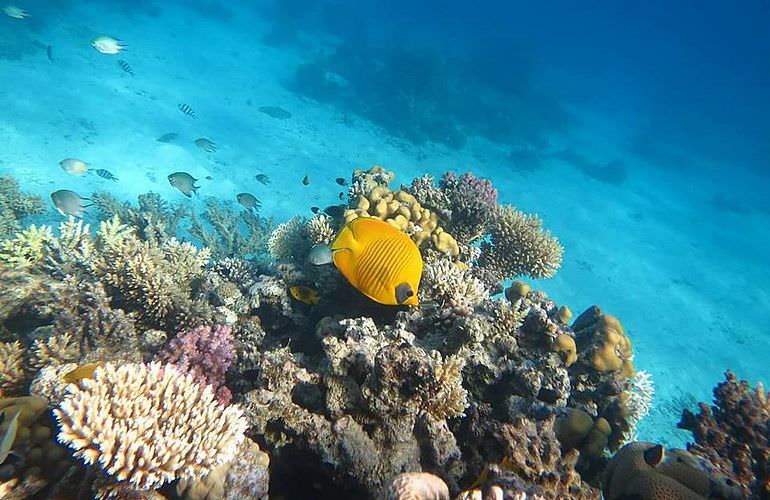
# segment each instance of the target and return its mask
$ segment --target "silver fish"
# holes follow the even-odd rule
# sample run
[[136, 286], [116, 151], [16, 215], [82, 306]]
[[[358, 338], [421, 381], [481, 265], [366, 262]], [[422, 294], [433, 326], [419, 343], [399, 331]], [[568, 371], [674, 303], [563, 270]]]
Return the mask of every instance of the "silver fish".
[[89, 200], [88, 198], [84, 198], [75, 192], [70, 190], [59, 190], [51, 193], [51, 199], [54, 206], [61, 215], [66, 216], [82, 217], [86, 211], [85, 208], [92, 205], [84, 205], [82, 200]]
[[168, 175], [168, 179], [171, 185], [188, 197], [191, 197], [192, 193], [196, 193], [200, 186], [196, 186], [195, 183], [198, 180], [186, 172], [176, 172]]
[[332, 253], [329, 245], [318, 244], [312, 247], [309, 254], [308, 259], [311, 264], [316, 265], [323, 265], [328, 264], [332, 262]]
[[0, 442], [0, 463], [3, 463], [11, 452], [17, 435], [18, 427], [18, 417], [22, 410], [18, 410], [14, 415], [9, 423], [7, 428]]

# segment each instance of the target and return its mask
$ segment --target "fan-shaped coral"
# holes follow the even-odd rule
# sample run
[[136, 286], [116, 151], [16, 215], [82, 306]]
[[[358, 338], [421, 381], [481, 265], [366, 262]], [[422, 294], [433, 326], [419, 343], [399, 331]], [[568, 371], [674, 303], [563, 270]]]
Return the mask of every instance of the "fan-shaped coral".
[[202, 477], [210, 470], [230, 460], [242, 440], [246, 424], [239, 409], [234, 406], [225, 407], [215, 402], [213, 393], [209, 387], [201, 388], [190, 375], [184, 374], [172, 366], [153, 363], [146, 364], [106, 365], [96, 370], [92, 379], [83, 379], [78, 386], [70, 385], [68, 395], [55, 412], [61, 428], [58, 439], [75, 450], [75, 456], [83, 459], [86, 464], [98, 466], [115, 482], [128, 482], [137, 490], [154, 489], [174, 479]]

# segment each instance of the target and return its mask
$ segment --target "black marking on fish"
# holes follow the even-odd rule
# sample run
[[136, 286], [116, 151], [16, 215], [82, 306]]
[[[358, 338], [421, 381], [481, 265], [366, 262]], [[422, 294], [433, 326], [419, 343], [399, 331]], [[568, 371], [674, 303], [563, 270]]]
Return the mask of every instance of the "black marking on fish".
[[169, 143], [173, 141], [178, 135], [178, 133], [174, 132], [170, 132], [164, 134], [157, 139], [155, 139], [159, 142]]
[[50, 62], [53, 62], [52, 47], [53, 46], [49, 45], [46, 48], [46, 55]]
[[129, 64], [124, 60], [120, 59], [122, 60], [118, 60], [118, 64], [121, 69], [128, 74], [133, 77], [135, 75], [133, 70]]
[[332, 205], [324, 208], [323, 212], [333, 218], [341, 218], [343, 215], [347, 207], [346, 205]]
[[118, 178], [113, 175], [112, 173], [105, 169], [98, 169], [94, 171], [96, 175], [97, 175], [108, 180], [117, 181], [118, 181]]
[[183, 103], [178, 105], [178, 109], [186, 115], [191, 117], [191, 118], [195, 119], [196, 117], [195, 111], [191, 108], [193, 107]]

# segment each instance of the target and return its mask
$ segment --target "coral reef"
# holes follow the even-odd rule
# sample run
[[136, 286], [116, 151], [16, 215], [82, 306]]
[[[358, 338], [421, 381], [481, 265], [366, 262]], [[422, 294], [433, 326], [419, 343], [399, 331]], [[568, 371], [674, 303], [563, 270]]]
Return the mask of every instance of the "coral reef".
[[384, 498], [387, 500], [408, 500], [412, 499], [429, 500], [450, 500], [449, 491], [445, 482], [433, 474], [417, 472], [399, 474], [391, 481], [386, 490]]
[[627, 445], [617, 452], [606, 468], [602, 488], [604, 496], [607, 500], [614, 500], [624, 498], [640, 498], [646, 500], [692, 499], [718, 498], [728, 500], [737, 500], [743, 498], [739, 484], [708, 470], [709, 464], [702, 463], [693, 455], [684, 450], [676, 449], [666, 450], [660, 445], [644, 442], [635, 442]]
[[246, 425], [239, 409], [233, 406], [225, 407], [215, 402], [213, 392], [207, 387], [201, 388], [191, 375], [182, 373], [172, 366], [154, 363], [150, 364], [105, 365], [94, 372], [93, 379], [84, 379], [77, 385], [68, 386], [68, 395], [55, 411], [60, 427], [58, 439], [75, 450], [74, 455], [89, 465], [98, 467], [109, 480], [118, 483], [125, 482], [137, 490], [151, 490], [175, 479], [201, 477], [213, 469], [231, 460], [242, 440]]
[[225, 375], [233, 360], [233, 341], [232, 328], [228, 326], [216, 325], [214, 327], [206, 326], [200, 326], [186, 332], [181, 333], [169, 341], [156, 357], [156, 361], [173, 364], [182, 371], [190, 374], [203, 386], [210, 385], [215, 394], [216, 400], [225, 405], [229, 403], [232, 396], [231, 392], [225, 385]]
[[43, 212], [45, 208], [44, 202], [39, 196], [26, 194], [20, 192], [18, 183], [16, 179], [10, 176], [0, 176], [0, 240], [6, 239], [21, 230], [21, 222], [23, 218], [29, 215], [38, 214]]
[[552, 277], [560, 267], [563, 249], [556, 238], [542, 228], [542, 221], [534, 215], [527, 215], [510, 206], [498, 208], [490, 227], [490, 241], [481, 243], [482, 251], [478, 265], [489, 270], [501, 280], [522, 276], [528, 276], [534, 278], [545, 278]]
[[[201, 219], [193, 213], [191, 222], [190, 233], [201, 241], [204, 247], [210, 249], [212, 255], [216, 258], [234, 257], [249, 258], [265, 253], [267, 249], [268, 236], [270, 232], [270, 223], [262, 218], [255, 210], [242, 210], [237, 215], [231, 207], [214, 198], [207, 198], [205, 202], [204, 211]], [[213, 232], [207, 230], [206, 225], [212, 228]]]
[[732, 371], [727, 371], [723, 382], [719, 383], [714, 389], [714, 400], [712, 406], [700, 402], [698, 414], [685, 409], [678, 427], [691, 431], [695, 441], [687, 445], [690, 452], [709, 461], [718, 472], [742, 487], [743, 496], [755, 498], [770, 498], [770, 393], [766, 393], [761, 382], [752, 388], [747, 381], [739, 380]]

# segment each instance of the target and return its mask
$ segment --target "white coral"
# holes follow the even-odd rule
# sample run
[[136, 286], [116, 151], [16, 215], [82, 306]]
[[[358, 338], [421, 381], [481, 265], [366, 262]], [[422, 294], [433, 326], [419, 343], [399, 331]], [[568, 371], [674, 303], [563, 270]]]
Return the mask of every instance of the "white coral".
[[201, 388], [190, 375], [179, 371], [171, 365], [145, 364], [106, 365], [97, 369], [92, 379], [83, 379], [78, 386], [73, 384], [67, 387], [68, 395], [55, 411], [61, 429], [57, 439], [75, 449], [74, 455], [90, 465], [98, 465], [114, 482], [127, 482], [139, 490], [154, 489], [176, 479], [201, 477], [214, 468], [230, 460], [241, 442], [247, 424], [237, 406], [226, 407], [216, 402], [210, 387]]

